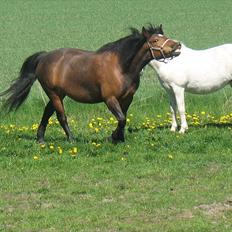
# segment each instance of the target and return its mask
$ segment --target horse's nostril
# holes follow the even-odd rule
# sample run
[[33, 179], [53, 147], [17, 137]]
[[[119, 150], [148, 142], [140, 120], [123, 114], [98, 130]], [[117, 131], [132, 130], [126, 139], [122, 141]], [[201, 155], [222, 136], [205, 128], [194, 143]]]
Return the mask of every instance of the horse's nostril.
[[173, 48], [175, 49], [173, 50], [176, 50], [179, 49], [177, 50], [181, 49], [181, 43], [179, 42], [175, 44]]

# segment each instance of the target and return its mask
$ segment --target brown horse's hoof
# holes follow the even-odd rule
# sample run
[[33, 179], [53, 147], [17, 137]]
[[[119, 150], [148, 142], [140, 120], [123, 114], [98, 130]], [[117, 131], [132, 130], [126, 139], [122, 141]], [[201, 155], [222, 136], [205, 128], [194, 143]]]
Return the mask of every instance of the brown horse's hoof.
[[108, 137], [107, 136], [107, 141], [112, 143], [116, 145], [116, 144], [120, 143], [125, 142], [124, 138], [115, 138], [112, 136]]
[[68, 137], [68, 142], [73, 143], [75, 142], [75, 138], [74, 137], [70, 137], [69, 139]]
[[112, 142], [115, 146], [116, 145], [120, 143], [123, 143], [125, 141], [119, 140], [112, 140]]
[[40, 138], [41, 139], [37, 139], [37, 143], [41, 144], [45, 144], [45, 143], [44, 139]]

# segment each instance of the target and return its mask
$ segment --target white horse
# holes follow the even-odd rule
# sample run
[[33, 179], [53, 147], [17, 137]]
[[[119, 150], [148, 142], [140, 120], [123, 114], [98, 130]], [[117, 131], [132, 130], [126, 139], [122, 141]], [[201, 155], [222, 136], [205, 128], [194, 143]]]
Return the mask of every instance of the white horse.
[[189, 128], [186, 120], [184, 94], [185, 91], [197, 94], [204, 94], [216, 91], [228, 84], [232, 84], [232, 44], [227, 44], [203, 50], [194, 50], [187, 47], [182, 44], [180, 55], [172, 60], [165, 60], [161, 62], [154, 60], [150, 61], [150, 66], [157, 72], [160, 83], [168, 93], [170, 101], [170, 107], [172, 115], [172, 122], [171, 131], [176, 131], [177, 127], [177, 121], [176, 116], [178, 108], [180, 116], [181, 124], [180, 133], [183, 133]]

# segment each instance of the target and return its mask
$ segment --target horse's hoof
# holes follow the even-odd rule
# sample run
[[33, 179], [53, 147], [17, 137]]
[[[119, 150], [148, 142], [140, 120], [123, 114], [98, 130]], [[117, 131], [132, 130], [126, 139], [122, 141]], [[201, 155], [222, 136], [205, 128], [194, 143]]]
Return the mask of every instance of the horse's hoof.
[[116, 145], [120, 143], [123, 143], [125, 141], [119, 140], [112, 140], [112, 142], [115, 146]]
[[176, 132], [177, 128], [178, 127], [171, 127], [170, 131], [172, 132]]
[[179, 130], [179, 134], [185, 134], [185, 133], [187, 130], [187, 128], [182, 128]]
[[37, 139], [37, 143], [42, 144], [40, 145], [44, 144], [45, 144], [45, 143], [44, 139]]
[[68, 138], [68, 142], [73, 143], [75, 142], [75, 139], [73, 137], [69, 137], [71, 138]]
[[107, 138], [108, 142], [110, 142], [116, 145], [117, 144], [124, 142], [125, 142], [124, 138], [114, 138], [111, 136]]

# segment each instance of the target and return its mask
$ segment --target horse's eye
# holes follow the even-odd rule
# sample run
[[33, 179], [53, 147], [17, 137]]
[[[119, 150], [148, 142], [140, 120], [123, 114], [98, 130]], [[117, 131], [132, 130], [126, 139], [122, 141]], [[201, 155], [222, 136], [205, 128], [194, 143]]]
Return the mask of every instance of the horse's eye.
[[156, 39], [155, 38], [154, 43], [157, 43], [158, 41], [158, 39]]

